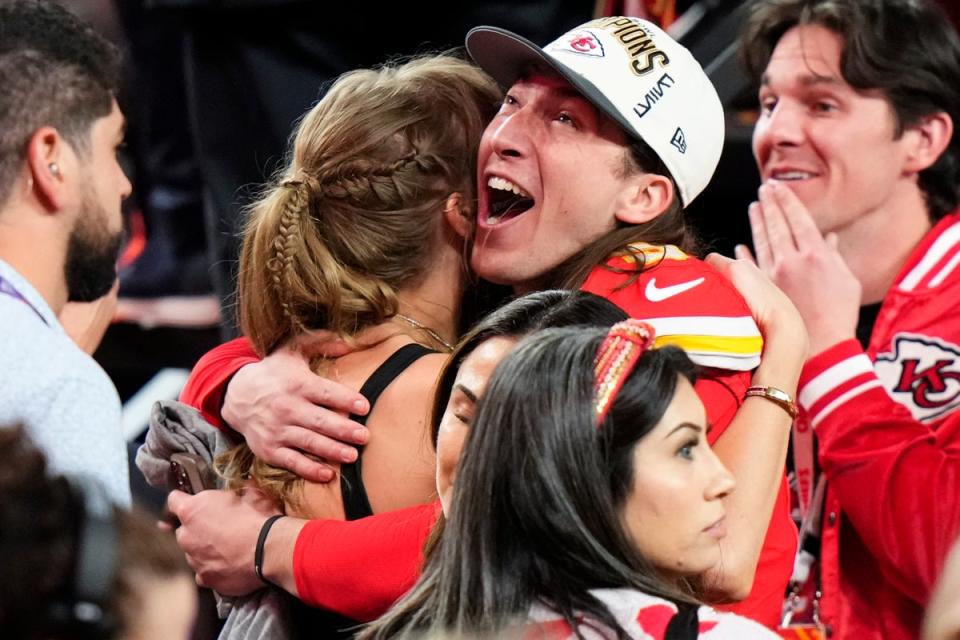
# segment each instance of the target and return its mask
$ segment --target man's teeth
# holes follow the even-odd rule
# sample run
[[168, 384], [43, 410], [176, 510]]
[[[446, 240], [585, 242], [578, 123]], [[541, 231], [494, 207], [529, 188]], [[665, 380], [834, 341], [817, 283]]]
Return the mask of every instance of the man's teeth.
[[519, 196], [526, 198], [531, 197], [524, 190], [508, 180], [494, 176], [488, 179], [488, 186], [491, 188], [503, 191], [509, 191]]
[[789, 180], [802, 180], [814, 177], [814, 174], [802, 171], [784, 171], [774, 173], [772, 177], [775, 179], [784, 181]]

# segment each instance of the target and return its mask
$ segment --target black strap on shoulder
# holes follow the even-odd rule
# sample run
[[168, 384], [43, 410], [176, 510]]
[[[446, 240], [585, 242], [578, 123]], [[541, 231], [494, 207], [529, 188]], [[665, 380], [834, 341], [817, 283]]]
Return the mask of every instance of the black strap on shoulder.
[[[402, 347], [392, 354], [365, 382], [359, 392], [368, 400], [371, 411], [382, 393], [400, 374], [414, 362], [425, 355], [435, 352], [419, 344], [412, 343]], [[373, 514], [362, 480], [361, 463], [363, 448], [358, 446], [359, 455], [355, 462], [341, 465], [341, 491], [347, 520], [353, 520], [368, 516]], [[351, 419], [361, 424], [366, 424], [367, 416], [350, 415]]]
[[699, 606], [685, 603], [677, 603], [678, 611], [669, 622], [664, 636], [665, 640], [694, 640], [699, 637], [699, 627], [698, 612]]

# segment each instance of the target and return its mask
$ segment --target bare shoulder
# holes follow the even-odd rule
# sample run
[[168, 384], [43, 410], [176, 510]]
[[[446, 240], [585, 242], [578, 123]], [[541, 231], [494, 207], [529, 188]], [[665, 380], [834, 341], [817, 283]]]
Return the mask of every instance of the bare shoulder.
[[441, 372], [448, 359], [448, 355], [441, 353], [432, 353], [419, 358], [400, 374], [397, 378], [385, 391], [383, 396], [384, 400], [391, 396], [405, 397], [409, 400], [415, 397], [422, 397], [431, 401]]
[[421, 429], [428, 422], [438, 378], [448, 358], [447, 354], [433, 353], [419, 358], [406, 369], [385, 389], [370, 416], [370, 422], [382, 420], [404, 428]]

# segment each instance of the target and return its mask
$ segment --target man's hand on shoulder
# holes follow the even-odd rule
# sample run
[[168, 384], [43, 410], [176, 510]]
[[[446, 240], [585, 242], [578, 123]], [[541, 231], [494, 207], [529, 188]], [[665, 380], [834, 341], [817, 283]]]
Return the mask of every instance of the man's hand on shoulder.
[[334, 474], [330, 467], [305, 455], [309, 454], [332, 461], [351, 462], [357, 458], [357, 450], [352, 445], [363, 445], [370, 435], [365, 427], [347, 418], [345, 414], [365, 415], [369, 409], [367, 401], [359, 394], [344, 386], [316, 375], [311, 371], [303, 354], [293, 347], [280, 348], [259, 362], [246, 365], [237, 372], [228, 384], [221, 413], [224, 420], [235, 430], [243, 435], [249, 447], [257, 457], [271, 464], [288, 470], [310, 481], [325, 482], [333, 480]]

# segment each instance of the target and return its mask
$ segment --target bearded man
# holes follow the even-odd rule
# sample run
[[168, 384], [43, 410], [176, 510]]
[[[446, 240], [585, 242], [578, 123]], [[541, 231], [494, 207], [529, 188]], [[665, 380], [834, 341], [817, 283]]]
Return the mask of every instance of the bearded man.
[[45, 452], [55, 472], [86, 472], [102, 480], [118, 504], [130, 503], [125, 441], [120, 426], [120, 405], [117, 393], [106, 373], [68, 337], [57, 317], [68, 302], [89, 302], [104, 296], [114, 284], [122, 229], [121, 204], [132, 188], [115, 155], [124, 135], [124, 119], [115, 99], [119, 62], [116, 50], [68, 11], [51, 2], [24, 0], [0, 6], [0, 151], [0, 329], [4, 346], [0, 351], [0, 425], [23, 424]]

